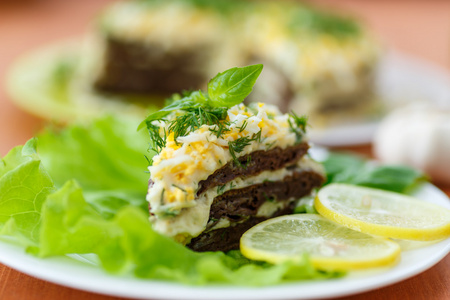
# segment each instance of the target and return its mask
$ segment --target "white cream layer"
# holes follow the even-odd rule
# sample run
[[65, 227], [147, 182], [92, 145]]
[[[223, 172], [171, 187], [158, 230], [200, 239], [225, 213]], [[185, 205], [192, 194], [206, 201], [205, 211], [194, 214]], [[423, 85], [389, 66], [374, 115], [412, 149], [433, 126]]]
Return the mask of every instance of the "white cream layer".
[[[281, 181], [287, 176], [291, 175], [295, 172], [302, 171], [313, 171], [320, 174], [324, 174], [323, 168], [320, 164], [305, 156], [296, 164], [297, 168], [289, 170], [285, 168], [275, 171], [265, 171], [255, 176], [243, 179], [238, 178], [226, 184], [224, 188], [215, 187], [207, 190], [198, 197], [194, 206], [182, 209], [178, 215], [174, 216], [161, 217], [161, 216], [151, 218], [154, 229], [163, 234], [168, 236], [173, 237], [182, 242], [188, 242], [190, 238], [195, 237], [204, 231], [208, 223], [211, 205], [215, 197], [231, 189], [238, 189], [253, 185], [262, 183], [267, 180], [274, 181]], [[265, 207], [265, 210], [260, 210], [259, 215], [266, 215], [271, 214], [276, 207]], [[226, 221], [221, 224], [226, 227]]]

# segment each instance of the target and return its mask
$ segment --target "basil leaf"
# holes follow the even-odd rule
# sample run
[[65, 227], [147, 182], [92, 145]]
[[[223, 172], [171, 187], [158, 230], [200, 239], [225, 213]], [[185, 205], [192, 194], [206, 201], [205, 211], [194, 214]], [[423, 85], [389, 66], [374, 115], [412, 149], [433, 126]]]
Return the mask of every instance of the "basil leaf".
[[239, 68], [235, 67], [218, 74], [208, 82], [208, 93], [210, 100], [209, 104], [213, 107], [230, 107], [240, 103], [251, 93], [253, 87], [263, 68], [263, 64], [258, 64]]
[[169, 105], [156, 112], [149, 115], [138, 127], [139, 130], [145, 127], [150, 128], [152, 121], [163, 119], [172, 112], [176, 110], [188, 110], [204, 106], [212, 108], [221, 107], [230, 107], [240, 103], [251, 93], [253, 87], [263, 68], [263, 64], [258, 64], [240, 68], [235, 67], [218, 74], [208, 82], [208, 95], [204, 95], [201, 91], [195, 91], [184, 97], [174, 101]]

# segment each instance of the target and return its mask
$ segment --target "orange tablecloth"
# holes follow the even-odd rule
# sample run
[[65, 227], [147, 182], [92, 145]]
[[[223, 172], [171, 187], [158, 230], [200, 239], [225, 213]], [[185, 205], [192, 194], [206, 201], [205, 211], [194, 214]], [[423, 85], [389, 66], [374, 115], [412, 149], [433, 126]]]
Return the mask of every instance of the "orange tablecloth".
[[[428, 60], [450, 70], [450, 1], [403, 1], [367, 1], [347, 0], [343, 1], [319, 0], [319, 4], [328, 4], [357, 13], [363, 18], [386, 45]], [[18, 55], [40, 45], [60, 39], [79, 35], [87, 30], [89, 22], [103, 5], [112, 1], [101, 0], [60, 1], [56, 0], [27, 0], [17, 1], [0, 1], [0, 81], [3, 88], [7, 68]], [[442, 261], [430, 269], [415, 277], [384, 288], [345, 298], [346, 299], [450, 299], [450, 254]], [[0, 264], [0, 299], [118, 299], [67, 288], [33, 278]], [[13, 146], [22, 144], [43, 126], [45, 122], [16, 108], [7, 96], [5, 90], [0, 88], [0, 156], [5, 155]], [[345, 148], [371, 155], [371, 145]], [[439, 186], [449, 195], [450, 187]]]

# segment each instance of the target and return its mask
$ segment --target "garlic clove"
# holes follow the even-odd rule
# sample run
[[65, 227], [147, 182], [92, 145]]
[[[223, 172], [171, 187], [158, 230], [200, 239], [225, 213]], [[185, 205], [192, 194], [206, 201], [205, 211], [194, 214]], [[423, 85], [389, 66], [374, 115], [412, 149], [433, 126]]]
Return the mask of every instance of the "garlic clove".
[[419, 169], [430, 175], [434, 181], [446, 183], [450, 183], [450, 109], [421, 105], [419, 106], [411, 106], [398, 109], [389, 114], [381, 123], [374, 136], [373, 143], [375, 156], [382, 162], [392, 164], [402, 164], [411, 166]]

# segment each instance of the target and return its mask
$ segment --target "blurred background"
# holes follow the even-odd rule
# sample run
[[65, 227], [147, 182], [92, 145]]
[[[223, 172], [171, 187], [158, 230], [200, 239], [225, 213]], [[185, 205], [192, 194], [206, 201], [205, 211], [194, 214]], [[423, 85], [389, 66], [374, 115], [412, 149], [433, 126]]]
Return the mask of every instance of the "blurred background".
[[[22, 144], [46, 125], [47, 121], [18, 107], [6, 92], [6, 78], [11, 66], [23, 55], [34, 52], [37, 48], [69, 38], [78, 38], [92, 31], [92, 23], [102, 8], [114, 2], [109, 0], [81, 0], [75, 1], [53, 0], [0, 0], [0, 157], [5, 155], [12, 147]], [[426, 69], [431, 69], [447, 78], [450, 71], [450, 0], [444, 0], [326, 0], [308, 1], [332, 11], [350, 13], [366, 25], [379, 41], [383, 49], [394, 50], [412, 57], [420, 62], [425, 62]], [[427, 159], [434, 157], [441, 166], [433, 166], [441, 171], [443, 166], [446, 174], [439, 174], [449, 181], [443, 181], [437, 186], [450, 195], [450, 168], [450, 121], [449, 113], [438, 118], [420, 119], [423, 124], [440, 119], [447, 129], [439, 131], [439, 127], [427, 127], [426, 135], [438, 131], [441, 135], [434, 135], [434, 139], [421, 140], [417, 133], [420, 129], [412, 133], [412, 140], [403, 144], [412, 149], [418, 143], [440, 151], [429, 152], [421, 157]], [[450, 260], [448, 255], [446, 260], [433, 269], [402, 284], [397, 284], [381, 290], [385, 299], [397, 291], [403, 291], [413, 298], [415, 291], [421, 290], [424, 284], [441, 295], [448, 296], [448, 285], [442, 280], [447, 280]], [[22, 296], [28, 298], [32, 296], [27, 292], [33, 288], [40, 289], [43, 283], [8, 269], [0, 274], [10, 274], [9, 282], [19, 282], [19, 284], [1, 288], [0, 292], [9, 288], [11, 294]], [[335, 146], [337, 150], [350, 150], [371, 156], [375, 155], [373, 145], [370, 141], [361, 145]], [[101, 299], [90, 294], [72, 294], [71, 290], [48, 284], [46, 291], [53, 289], [53, 295], [76, 295], [70, 299]], [[436, 85], [438, 89], [446, 89], [446, 79]], [[380, 299], [375, 292], [363, 299]], [[400, 130], [388, 128], [392, 132], [402, 134]], [[420, 85], [420, 82], [412, 82], [411, 85]], [[29, 86], [22, 86], [21, 89], [28, 90]], [[393, 139], [402, 142], [396, 135]], [[397, 155], [402, 155], [402, 151], [397, 151]], [[438, 146], [437, 140], [442, 141]]]
[[[98, 15], [100, 10], [114, 1], [102, 0], [60, 1], [56, 0], [24, 0], [20, 1], [4, 0], [0, 2], [0, 38], [2, 42], [0, 48], [0, 81], [2, 85], [0, 95], [0, 155], [6, 154], [13, 146], [22, 144], [43, 126], [44, 122], [40, 118], [25, 112], [17, 107], [7, 95], [4, 86], [6, 76], [8, 69], [19, 56], [31, 52], [41, 46], [63, 39], [85, 35], [92, 29], [92, 22]], [[371, 1], [345, 0], [338, 1], [324, 0], [310, 1], [321, 7], [354, 15], [365, 24], [380, 42], [385, 49], [394, 49], [429, 62], [441, 69], [450, 71], [450, 1], [442, 0], [431, 0], [427, 1], [413, 0], [403, 0], [391, 1], [387, 0]]]

